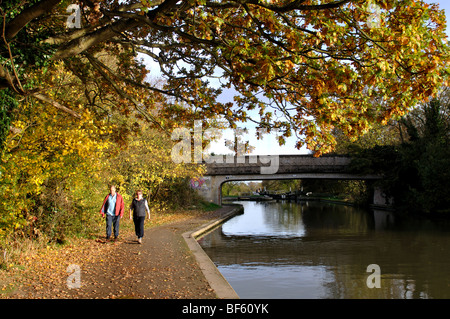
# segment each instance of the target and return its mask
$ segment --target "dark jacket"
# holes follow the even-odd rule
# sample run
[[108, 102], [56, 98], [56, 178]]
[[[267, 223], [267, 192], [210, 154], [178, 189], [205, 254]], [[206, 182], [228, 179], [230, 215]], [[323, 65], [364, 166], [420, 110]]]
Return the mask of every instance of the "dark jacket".
[[148, 209], [149, 212], [148, 204], [146, 199], [143, 199], [139, 200], [135, 198], [132, 202], [130, 206], [130, 209], [133, 210], [133, 216], [136, 217], [145, 217]]

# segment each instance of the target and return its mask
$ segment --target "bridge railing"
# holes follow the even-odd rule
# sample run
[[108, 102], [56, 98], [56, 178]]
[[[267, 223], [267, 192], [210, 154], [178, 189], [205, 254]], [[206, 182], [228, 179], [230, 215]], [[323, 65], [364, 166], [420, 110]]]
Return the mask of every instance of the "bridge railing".
[[298, 173], [307, 172], [311, 173], [316, 172], [324, 173], [331, 172], [347, 172], [352, 158], [341, 156], [332, 156], [314, 157], [310, 155], [269, 155], [231, 156], [221, 156], [217, 156], [215, 162], [205, 162], [207, 170], [206, 175], [210, 175], [253, 174], [264, 174], [264, 170], [269, 174], [275, 174]]

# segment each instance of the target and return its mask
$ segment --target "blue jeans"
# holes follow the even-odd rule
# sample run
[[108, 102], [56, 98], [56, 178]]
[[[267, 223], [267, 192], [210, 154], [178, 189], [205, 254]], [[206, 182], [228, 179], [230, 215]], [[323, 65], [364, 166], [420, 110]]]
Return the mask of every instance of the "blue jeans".
[[120, 216], [116, 216], [106, 215], [106, 235], [107, 239], [109, 239], [111, 235], [112, 229], [112, 225], [114, 229], [114, 236], [116, 239], [119, 235], [119, 228]]

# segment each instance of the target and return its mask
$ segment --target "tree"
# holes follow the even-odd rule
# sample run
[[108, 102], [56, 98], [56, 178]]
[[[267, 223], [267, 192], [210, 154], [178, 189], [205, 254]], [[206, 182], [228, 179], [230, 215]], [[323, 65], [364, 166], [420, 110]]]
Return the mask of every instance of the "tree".
[[245, 182], [235, 181], [231, 181], [223, 184], [222, 185], [222, 196], [226, 197], [227, 196], [236, 196], [247, 195], [251, 194], [261, 188], [261, 183], [259, 182]]
[[[405, 173], [402, 177], [410, 182], [408, 185], [408, 192], [410, 196], [405, 196], [405, 199], [410, 199], [409, 203], [402, 202], [406, 207], [413, 203], [421, 210], [427, 212], [450, 212], [450, 206], [449, 194], [450, 184], [450, 152], [449, 148], [450, 144], [449, 128], [450, 124], [448, 116], [450, 108], [450, 105], [445, 103], [442, 98], [433, 98], [430, 102], [423, 105], [410, 115], [405, 118], [404, 122], [411, 137], [410, 143], [405, 144], [402, 150], [403, 159], [407, 164], [402, 164], [409, 168], [407, 177]], [[444, 92], [443, 96], [449, 92]]]
[[[44, 95], [46, 87], [29, 82], [28, 73], [35, 68], [50, 68], [58, 61], [64, 61], [66, 67], [86, 83], [98, 83], [101, 78], [121, 99], [130, 102], [125, 106], [139, 110], [148, 120], [161, 127], [166, 126], [142, 109], [139, 101], [130, 96], [123, 86], [142, 88], [151, 93], [171, 97], [170, 102], [162, 104], [161, 111], [182, 117], [188, 113], [198, 118], [207, 118], [220, 113], [234, 127], [241, 121], [252, 121], [268, 131], [276, 127], [287, 137], [295, 133], [300, 148], [304, 143], [318, 155], [330, 151], [336, 142], [331, 131], [336, 128], [353, 139], [376, 123], [384, 123], [393, 117], [404, 114], [409, 108], [433, 94], [447, 73], [448, 48], [445, 42], [445, 16], [443, 10], [418, 0], [379, 0], [375, 1], [341, 0], [318, 1], [314, 0], [243, 0], [211, 1], [207, 0], [103, 1], [80, 0], [81, 28], [66, 29], [68, 1], [48, 0], [15, 0], [2, 5], [2, 46], [0, 50], [0, 86], [17, 100], [24, 96], [32, 97], [77, 117], [67, 106], [68, 99], [51, 99]], [[138, 51], [157, 62], [167, 82], [161, 87], [152, 86], [134, 72], [145, 68], [134, 63]], [[95, 55], [103, 50], [116, 53], [120, 68], [115, 72], [99, 61]], [[217, 98], [222, 91], [230, 88], [237, 92], [233, 103], [218, 103]], [[9, 111], [2, 108], [2, 128], [10, 122]], [[218, 87], [210, 83], [210, 78], [219, 78], [221, 83]], [[371, 101], [376, 98], [383, 102], [373, 106]], [[132, 67], [131, 73], [125, 66]]]
[[268, 191], [272, 191], [291, 192], [300, 191], [303, 181], [299, 180], [263, 180], [261, 186], [262, 188], [267, 190]]
[[[46, 236], [49, 240], [64, 241], [65, 237], [74, 233], [88, 235], [97, 228], [99, 220], [98, 210], [110, 183], [117, 183], [126, 202], [130, 203], [136, 189], [140, 188], [147, 194], [151, 194], [151, 205], [162, 210], [175, 205], [186, 207], [195, 200], [188, 185], [189, 177], [201, 175], [204, 167], [191, 164], [175, 164], [171, 159], [171, 147], [175, 142], [147, 121], [144, 115], [158, 114], [158, 120], [176, 125], [176, 117], [164, 118], [158, 112], [158, 101], [153, 100], [154, 96], [148, 95], [138, 110], [116, 107], [126, 103], [115, 103], [113, 86], [105, 82], [84, 82], [65, 67], [62, 61], [46, 71], [38, 70], [30, 74], [29, 82], [49, 84], [44, 97], [57, 105], [48, 108], [47, 102], [27, 97], [18, 103], [12, 112], [13, 116], [0, 163], [0, 240], [9, 235]], [[129, 97], [136, 100], [144, 97], [143, 89], [121, 86]], [[71, 100], [64, 106], [54, 101], [67, 98]], [[109, 59], [109, 68], [114, 68], [115, 59]], [[105, 56], [98, 55], [95, 60], [101, 63]], [[102, 86], [102, 90], [96, 90], [97, 85]], [[61, 112], [66, 107], [70, 112]]]
[[358, 172], [382, 174], [383, 178], [378, 184], [388, 196], [393, 198], [395, 206], [402, 212], [411, 213], [448, 213], [450, 205], [449, 183], [450, 159], [449, 110], [448, 89], [444, 89], [438, 97], [420, 105], [399, 121], [405, 128], [405, 139], [403, 143], [388, 145], [379, 145], [369, 148], [358, 148], [358, 152], [353, 153], [354, 159], [352, 163], [353, 169]]
[[373, 148], [377, 146], [398, 145], [404, 141], [404, 135], [406, 135], [406, 129], [401, 121], [391, 120], [384, 125], [380, 124], [375, 125], [367, 132], [358, 137], [356, 140], [352, 140], [341, 131], [339, 130], [334, 130], [333, 133], [337, 143], [334, 152], [338, 154], [350, 155], [364, 149]]
[[136, 131], [128, 136], [127, 147], [123, 150], [113, 146], [107, 153], [105, 160], [110, 169], [104, 172], [104, 183], [113, 182], [119, 186], [126, 202], [130, 202], [139, 188], [147, 198], [151, 208], [160, 208], [164, 210], [168, 208], [187, 207], [196, 201], [195, 191], [189, 187], [189, 179], [204, 175], [205, 170], [204, 166], [188, 163], [173, 163], [171, 156], [171, 149], [175, 142], [155, 129], [151, 129], [144, 120], [135, 121]]
[[[88, 109], [77, 108], [79, 119], [74, 122], [72, 116], [55, 108], [49, 108], [39, 100], [30, 99], [22, 101], [14, 110], [13, 130], [8, 133], [3, 154], [0, 163], [0, 239], [12, 233], [21, 234], [32, 237], [40, 235], [48, 236], [50, 240], [63, 241], [64, 237], [74, 232], [88, 234], [96, 223], [93, 211], [98, 209], [98, 201], [102, 200], [98, 191], [103, 162], [99, 160], [104, 149], [110, 144], [110, 140], [105, 139], [101, 136], [112, 131], [105, 120], [99, 122]], [[67, 73], [61, 68], [56, 72], [48, 73], [56, 82], [67, 77]], [[63, 90], [56, 89], [47, 91], [48, 96], [55, 96], [68, 91], [67, 87]], [[70, 88], [71, 94], [75, 101], [83, 93]], [[39, 79], [39, 75], [35, 75], [34, 80]]]

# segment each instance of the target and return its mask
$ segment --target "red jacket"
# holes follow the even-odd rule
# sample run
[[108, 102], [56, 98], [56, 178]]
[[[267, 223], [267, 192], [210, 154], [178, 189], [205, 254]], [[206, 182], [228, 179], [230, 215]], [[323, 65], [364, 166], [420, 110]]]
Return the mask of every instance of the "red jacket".
[[[124, 202], [122, 197], [119, 193], [115, 193], [117, 194], [115, 208], [115, 215], [118, 216], [122, 217], [124, 212]], [[102, 206], [100, 212], [100, 213], [103, 217], [105, 215], [105, 211], [104, 210], [107, 199], [108, 201], [108, 196], [111, 194], [107, 194], [105, 198]]]

